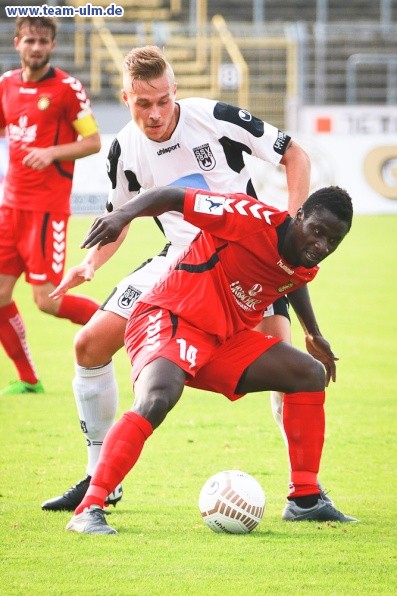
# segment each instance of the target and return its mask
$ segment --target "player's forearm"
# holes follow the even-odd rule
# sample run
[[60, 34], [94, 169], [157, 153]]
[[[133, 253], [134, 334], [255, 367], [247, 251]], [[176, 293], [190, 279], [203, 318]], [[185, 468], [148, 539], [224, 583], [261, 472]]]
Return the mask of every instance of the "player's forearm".
[[118, 238], [113, 242], [107, 245], [100, 250], [95, 246], [89, 250], [86, 256], [82, 262], [82, 264], [86, 264], [92, 267], [96, 271], [106, 263], [117, 251], [123, 242], [127, 234], [129, 226], [128, 224], [123, 230]]
[[158, 187], [146, 191], [136, 196], [116, 210], [122, 214], [126, 224], [130, 222], [137, 217], [148, 216], [157, 216], [169, 211], [176, 211], [183, 212], [185, 192], [185, 188], [169, 187]]
[[144, 192], [135, 197], [108, 215], [97, 218], [91, 228], [88, 234], [81, 245], [82, 248], [90, 248], [98, 244], [100, 248], [116, 240], [125, 226], [136, 218], [146, 216], [157, 216], [169, 211], [176, 211], [183, 212], [185, 192], [185, 188], [169, 187], [159, 187]]
[[286, 169], [286, 173], [288, 193], [288, 210], [290, 215], [294, 216], [299, 208], [308, 197], [310, 190], [310, 181], [311, 167], [310, 160], [306, 152], [296, 142], [292, 141], [281, 161]]
[[321, 335], [314, 311], [311, 302], [307, 286], [307, 284], [297, 290], [288, 294], [289, 301], [306, 335], [310, 335], [314, 336]]
[[94, 134], [80, 139], [74, 142], [60, 145], [53, 145], [53, 161], [66, 161], [79, 159], [99, 152], [101, 147], [101, 142], [99, 133], [94, 133]]

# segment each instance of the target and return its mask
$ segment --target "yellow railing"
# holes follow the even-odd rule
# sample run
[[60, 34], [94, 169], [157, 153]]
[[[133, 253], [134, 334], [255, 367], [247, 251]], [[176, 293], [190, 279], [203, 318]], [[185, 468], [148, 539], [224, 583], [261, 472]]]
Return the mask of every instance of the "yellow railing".
[[114, 65], [116, 70], [120, 75], [122, 80], [124, 56], [116, 42], [110, 30], [106, 27], [104, 19], [101, 16], [91, 20], [95, 30], [96, 31], [91, 33], [90, 40], [90, 89], [92, 94], [100, 94], [102, 84], [101, 77], [101, 63], [102, 47], [106, 50], [107, 57], [110, 58]]
[[212, 38], [211, 53], [211, 78], [213, 90], [220, 91], [219, 75], [221, 64], [222, 45], [224, 47], [237, 71], [238, 75], [237, 88], [238, 86], [238, 105], [248, 109], [249, 103], [249, 69], [247, 64], [243, 57], [239, 47], [228, 28], [224, 19], [221, 15], [215, 15], [212, 20], [212, 24], [218, 35]]
[[[197, 0], [195, 22], [196, 32], [194, 37], [185, 38], [178, 34], [171, 34], [165, 48], [176, 56], [184, 54], [183, 50], [188, 47], [192, 48], [192, 62], [188, 58], [186, 74], [179, 66], [179, 76], [187, 82], [183, 90], [183, 96], [198, 94], [234, 103], [263, 117], [272, 110], [280, 122], [285, 118], [285, 105], [292, 100], [296, 100], [298, 84], [297, 77], [297, 49], [295, 41], [284, 37], [236, 37], [232, 35], [224, 18], [220, 15], [215, 15], [209, 27], [207, 19], [207, 0]], [[122, 79], [125, 41], [126, 36], [121, 34], [113, 35], [109, 23], [100, 17], [90, 19], [91, 29], [89, 35], [90, 54], [89, 58], [91, 95], [99, 96], [102, 88], [102, 73], [105, 63], [111, 62], [110, 71], [120, 74], [120, 88]], [[80, 21], [76, 23], [75, 52], [75, 61], [80, 65], [84, 64], [86, 59], [85, 53], [87, 28]], [[267, 58], [274, 55], [281, 59], [285, 78], [273, 83], [271, 70], [266, 71]], [[246, 56], [261, 56], [260, 60], [265, 60], [261, 83], [257, 87], [253, 81], [258, 75], [249, 70]], [[181, 0], [169, 0], [170, 10], [178, 11], [181, 6]], [[225, 85], [224, 73], [233, 75], [232, 85]], [[204, 75], [208, 75], [208, 87], [203, 86]], [[171, 60], [176, 65], [175, 58]], [[269, 85], [266, 78], [269, 77]]]
[[[83, 66], [86, 62], [86, 46], [87, 36], [86, 29], [88, 24], [88, 20], [76, 15], [75, 20], [74, 49], [74, 62], [77, 67]], [[172, 15], [176, 15], [180, 13], [182, 9], [182, 0], [167, 0], [169, 11]], [[206, 14], [207, 0], [197, 0], [197, 6], [196, 10], [198, 18], [206, 20]], [[94, 17], [89, 20], [95, 29], [102, 28], [102, 31], [106, 26], [103, 17]], [[111, 31], [107, 27], [108, 33], [105, 34], [107, 39], [103, 47], [114, 47], [114, 43], [110, 41]], [[101, 5], [108, 6], [108, 0], [97, 0], [96, 5]], [[68, 0], [72, 6], [81, 4], [80, 0]], [[90, 62], [95, 61], [97, 57], [90, 55]], [[128, 0], [123, 0], [122, 4], [125, 6], [128, 5]], [[87, 37], [91, 38], [92, 34], [91, 30]], [[92, 48], [92, 42], [90, 38], [90, 48]], [[131, 5], [137, 4], [132, 0]], [[93, 47], [97, 47], [95, 41]], [[96, 70], [94, 66], [94, 71]]]

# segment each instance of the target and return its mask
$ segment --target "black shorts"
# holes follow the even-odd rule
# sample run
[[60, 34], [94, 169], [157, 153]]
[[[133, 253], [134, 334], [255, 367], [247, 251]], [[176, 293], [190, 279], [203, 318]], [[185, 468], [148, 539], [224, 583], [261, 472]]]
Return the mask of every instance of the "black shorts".
[[281, 315], [285, 317], [290, 321], [289, 310], [289, 302], [288, 297], [284, 295], [278, 299], [271, 305], [267, 309], [264, 313], [265, 317], [275, 315]]

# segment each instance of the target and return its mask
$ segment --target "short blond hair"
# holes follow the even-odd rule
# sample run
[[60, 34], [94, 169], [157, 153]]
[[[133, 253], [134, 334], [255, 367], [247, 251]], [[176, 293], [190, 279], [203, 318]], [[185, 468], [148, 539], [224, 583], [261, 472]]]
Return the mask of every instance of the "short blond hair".
[[132, 49], [124, 58], [123, 67], [123, 83], [125, 87], [128, 81], [133, 85], [133, 81], [137, 79], [147, 81], [158, 78], [168, 73], [171, 83], [175, 83], [175, 78], [173, 70], [160, 48], [156, 46], [149, 45]]

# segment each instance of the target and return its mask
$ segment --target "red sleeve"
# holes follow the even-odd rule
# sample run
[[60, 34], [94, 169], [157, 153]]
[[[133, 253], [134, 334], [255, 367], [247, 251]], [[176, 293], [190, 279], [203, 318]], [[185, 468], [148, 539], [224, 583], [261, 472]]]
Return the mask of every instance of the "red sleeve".
[[263, 230], [264, 225], [277, 226], [286, 218], [288, 212], [282, 212], [245, 194], [222, 194], [200, 189], [188, 188], [186, 191], [184, 209], [184, 218], [194, 225], [224, 239], [235, 240], [244, 237], [248, 234]]
[[62, 80], [66, 87], [66, 91], [68, 99], [65, 103], [66, 107], [66, 121], [73, 125], [76, 131], [84, 137], [99, 131], [93, 115], [91, 103], [85, 88], [79, 80], [69, 76]]

